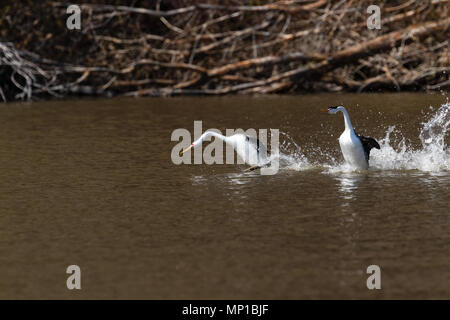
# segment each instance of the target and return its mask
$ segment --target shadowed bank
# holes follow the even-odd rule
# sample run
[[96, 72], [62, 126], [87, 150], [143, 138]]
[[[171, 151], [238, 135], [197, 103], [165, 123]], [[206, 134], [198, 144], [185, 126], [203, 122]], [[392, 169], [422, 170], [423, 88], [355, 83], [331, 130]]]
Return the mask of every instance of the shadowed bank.
[[[78, 95], [174, 96], [179, 95], [209, 95], [311, 92], [337, 92], [346, 91], [359, 92], [379, 90], [392, 91], [438, 91], [449, 87], [449, 2], [445, 0], [421, 1], [334, 1], [328, 0], [294, 1], [227, 1], [205, 0], [142, 1], [130, 7], [128, 1], [102, 1], [80, 5], [80, 29], [69, 30], [66, 22], [72, 16], [66, 12], [69, 4], [52, 1], [28, 1], [26, 5], [16, 1], [2, 1], [0, 8], [0, 100], [5, 101]], [[373, 11], [366, 11], [373, 4], [380, 7], [380, 29], [368, 29], [368, 21]]]

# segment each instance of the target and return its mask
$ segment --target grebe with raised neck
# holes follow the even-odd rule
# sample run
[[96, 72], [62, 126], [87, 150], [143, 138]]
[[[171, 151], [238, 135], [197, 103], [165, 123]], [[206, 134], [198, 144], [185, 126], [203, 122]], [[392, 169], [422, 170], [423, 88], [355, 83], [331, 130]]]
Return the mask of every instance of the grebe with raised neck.
[[343, 156], [346, 162], [347, 163], [354, 168], [360, 170], [364, 170], [368, 169], [369, 165], [370, 152], [372, 148], [380, 149], [380, 146], [376, 140], [370, 137], [365, 137], [357, 134], [352, 126], [348, 112], [343, 106], [338, 106], [334, 107], [330, 107], [323, 112], [330, 114], [335, 114], [338, 112], [343, 112], [345, 124], [345, 129], [339, 138], [339, 142]]

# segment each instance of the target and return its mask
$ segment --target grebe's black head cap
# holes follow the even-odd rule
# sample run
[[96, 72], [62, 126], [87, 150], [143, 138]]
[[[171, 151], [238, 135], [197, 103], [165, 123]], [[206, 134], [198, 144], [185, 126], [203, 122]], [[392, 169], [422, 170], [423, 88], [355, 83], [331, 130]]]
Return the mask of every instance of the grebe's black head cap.
[[334, 114], [341, 110], [344, 107], [340, 106], [330, 106], [332, 107], [328, 107], [326, 110], [322, 110], [323, 112], [331, 114]]

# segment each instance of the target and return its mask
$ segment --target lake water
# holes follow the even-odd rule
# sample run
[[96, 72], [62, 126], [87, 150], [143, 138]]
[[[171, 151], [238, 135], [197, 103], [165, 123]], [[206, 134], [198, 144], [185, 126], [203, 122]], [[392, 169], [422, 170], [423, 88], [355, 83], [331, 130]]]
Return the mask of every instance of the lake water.
[[[420, 298], [450, 298], [450, 163], [449, 138], [450, 106], [444, 96], [419, 94], [326, 94], [294, 96], [146, 99], [76, 100], [0, 105], [0, 298], [76, 298], [199, 299]], [[216, 128], [224, 132], [226, 128], [280, 129], [282, 166], [276, 175], [261, 175], [257, 172], [244, 172], [246, 165], [174, 165], [171, 160], [171, 150], [178, 142], [170, 140], [173, 130], [184, 127], [192, 133], [195, 120], [203, 120], [203, 129]], [[337, 139], [345, 127], [342, 116], [319, 113], [319, 109], [344, 103], [359, 134], [377, 138], [382, 150], [372, 150], [370, 170], [357, 172], [345, 168]], [[66, 267], [73, 264], [81, 267], [82, 291], [66, 289]], [[381, 290], [367, 290], [367, 267], [373, 264], [381, 267]]]

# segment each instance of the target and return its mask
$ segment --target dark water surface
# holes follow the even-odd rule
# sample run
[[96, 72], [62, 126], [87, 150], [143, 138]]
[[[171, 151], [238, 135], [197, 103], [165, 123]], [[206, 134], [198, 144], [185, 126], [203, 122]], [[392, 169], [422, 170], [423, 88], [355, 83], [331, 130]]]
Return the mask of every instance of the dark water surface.
[[[450, 298], [450, 187], [449, 153], [433, 133], [432, 148], [426, 148], [419, 139], [423, 125], [445, 106], [445, 97], [438, 95], [404, 94], [338, 95], [327, 94], [303, 96], [85, 100], [9, 104], [0, 106], [0, 298], [76, 298], [201, 299], [226, 298], [232, 299], [375, 298]], [[171, 142], [171, 132], [180, 127], [193, 132], [193, 120], [203, 120], [203, 129], [276, 128], [281, 130], [280, 141], [285, 149], [282, 153], [293, 162], [271, 177], [243, 171], [246, 165], [173, 165], [170, 152], [177, 142]], [[319, 114], [319, 109], [344, 102], [359, 133], [374, 137], [382, 143], [382, 151], [373, 151], [370, 171], [356, 172], [342, 169], [342, 158], [337, 140], [343, 129], [342, 115]], [[66, 289], [66, 267], [73, 264], [80, 265], [82, 274], [82, 291]], [[382, 290], [368, 290], [366, 268], [372, 264], [380, 265], [382, 274]], [[384, 139], [392, 125], [396, 126], [388, 141]]]

